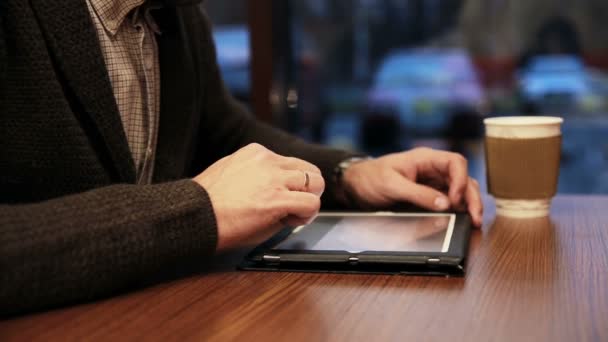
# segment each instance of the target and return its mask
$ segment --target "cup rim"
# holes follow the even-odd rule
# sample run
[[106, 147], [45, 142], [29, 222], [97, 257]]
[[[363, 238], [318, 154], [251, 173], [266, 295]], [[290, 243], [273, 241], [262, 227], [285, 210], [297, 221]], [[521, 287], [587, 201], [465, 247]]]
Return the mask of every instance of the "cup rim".
[[503, 117], [496, 117], [488, 118], [484, 119], [484, 124], [488, 125], [509, 126], [538, 126], [553, 125], [562, 124], [564, 120], [560, 117], [550, 116], [505, 116]]

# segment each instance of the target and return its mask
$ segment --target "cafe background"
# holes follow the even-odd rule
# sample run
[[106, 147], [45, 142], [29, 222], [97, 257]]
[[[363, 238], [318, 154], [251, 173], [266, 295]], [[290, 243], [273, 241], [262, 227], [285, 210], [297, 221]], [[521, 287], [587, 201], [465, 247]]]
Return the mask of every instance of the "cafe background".
[[209, 0], [204, 4], [213, 22], [219, 62], [226, 85], [234, 95], [249, 106], [258, 118], [283, 128], [308, 140], [376, 155], [422, 146], [453, 150], [464, 154], [470, 161], [471, 174], [485, 184], [483, 153], [483, 118], [491, 116], [526, 115], [555, 115], [565, 118], [559, 193], [608, 194], [608, 0], [533, 0], [527, 1], [481, 0]]

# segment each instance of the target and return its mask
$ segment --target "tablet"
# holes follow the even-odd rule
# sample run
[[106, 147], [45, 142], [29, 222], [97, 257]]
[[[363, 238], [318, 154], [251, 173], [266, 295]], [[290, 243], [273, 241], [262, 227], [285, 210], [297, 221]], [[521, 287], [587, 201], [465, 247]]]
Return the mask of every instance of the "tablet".
[[347, 272], [463, 275], [471, 224], [466, 215], [451, 213], [396, 213], [388, 212], [366, 213], [336, 213], [321, 213], [311, 224], [293, 228], [287, 228], [251, 252], [241, 265], [241, 269], [250, 270], [276, 270], [330, 272]]

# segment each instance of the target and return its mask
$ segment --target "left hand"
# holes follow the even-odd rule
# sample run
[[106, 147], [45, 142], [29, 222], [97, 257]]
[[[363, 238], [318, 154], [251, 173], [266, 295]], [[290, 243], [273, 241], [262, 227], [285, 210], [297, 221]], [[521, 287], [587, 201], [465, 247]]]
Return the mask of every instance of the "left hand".
[[425, 148], [418, 148], [406, 152], [391, 154], [376, 159], [359, 162], [352, 165], [344, 172], [342, 181], [344, 188], [356, 202], [364, 207], [380, 208], [389, 206], [400, 202], [408, 202], [426, 209], [435, 211], [456, 210], [467, 210], [476, 226], [480, 227], [482, 223], [483, 207], [477, 181], [468, 176], [467, 160], [459, 154]]

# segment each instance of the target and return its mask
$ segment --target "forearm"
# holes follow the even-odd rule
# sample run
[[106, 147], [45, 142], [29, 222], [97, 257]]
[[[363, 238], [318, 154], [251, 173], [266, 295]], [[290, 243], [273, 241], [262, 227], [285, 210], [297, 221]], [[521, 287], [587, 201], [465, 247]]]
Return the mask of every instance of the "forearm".
[[300, 158], [313, 164], [320, 168], [326, 183], [326, 189], [323, 195], [322, 201], [324, 209], [330, 209], [342, 208], [343, 204], [338, 199], [340, 191], [334, 177], [334, 170], [340, 162], [357, 154], [340, 150], [332, 149], [316, 144], [309, 143], [279, 129], [258, 121], [254, 118], [228, 94], [220, 91], [216, 96], [211, 111], [216, 114], [209, 117], [205, 126], [207, 139], [203, 142], [201, 150], [212, 145], [215, 155], [206, 164], [210, 164], [216, 160], [233, 153], [240, 148], [250, 143], [258, 143], [280, 155]]
[[166, 269], [192, 258], [202, 259], [214, 252], [217, 238], [215, 219], [208, 196], [202, 188], [189, 179], [175, 182], [148, 186], [116, 185], [80, 194], [36, 204], [0, 207], [0, 314], [10, 314], [52, 307], [105, 296], [127, 288]]
[[[194, 167], [203, 168], [210, 165], [217, 160], [236, 151], [249, 143], [256, 142], [281, 155], [297, 157], [306, 160], [320, 168], [326, 183], [326, 188], [322, 200], [324, 208], [333, 208], [337, 206], [336, 195], [336, 185], [333, 179], [333, 171], [339, 162], [354, 155], [344, 151], [334, 150], [305, 142], [278, 129], [257, 121], [248, 111], [234, 99], [227, 90], [221, 77], [215, 54], [215, 49], [211, 35], [211, 29], [208, 25], [209, 20], [202, 20], [207, 26], [205, 38], [208, 44], [206, 60], [208, 60], [203, 73], [207, 87], [207, 91], [204, 96], [205, 110], [206, 114], [201, 124], [202, 137], [198, 150], [200, 155], [205, 155], [205, 160]], [[192, 172], [200, 172], [199, 169]]]

